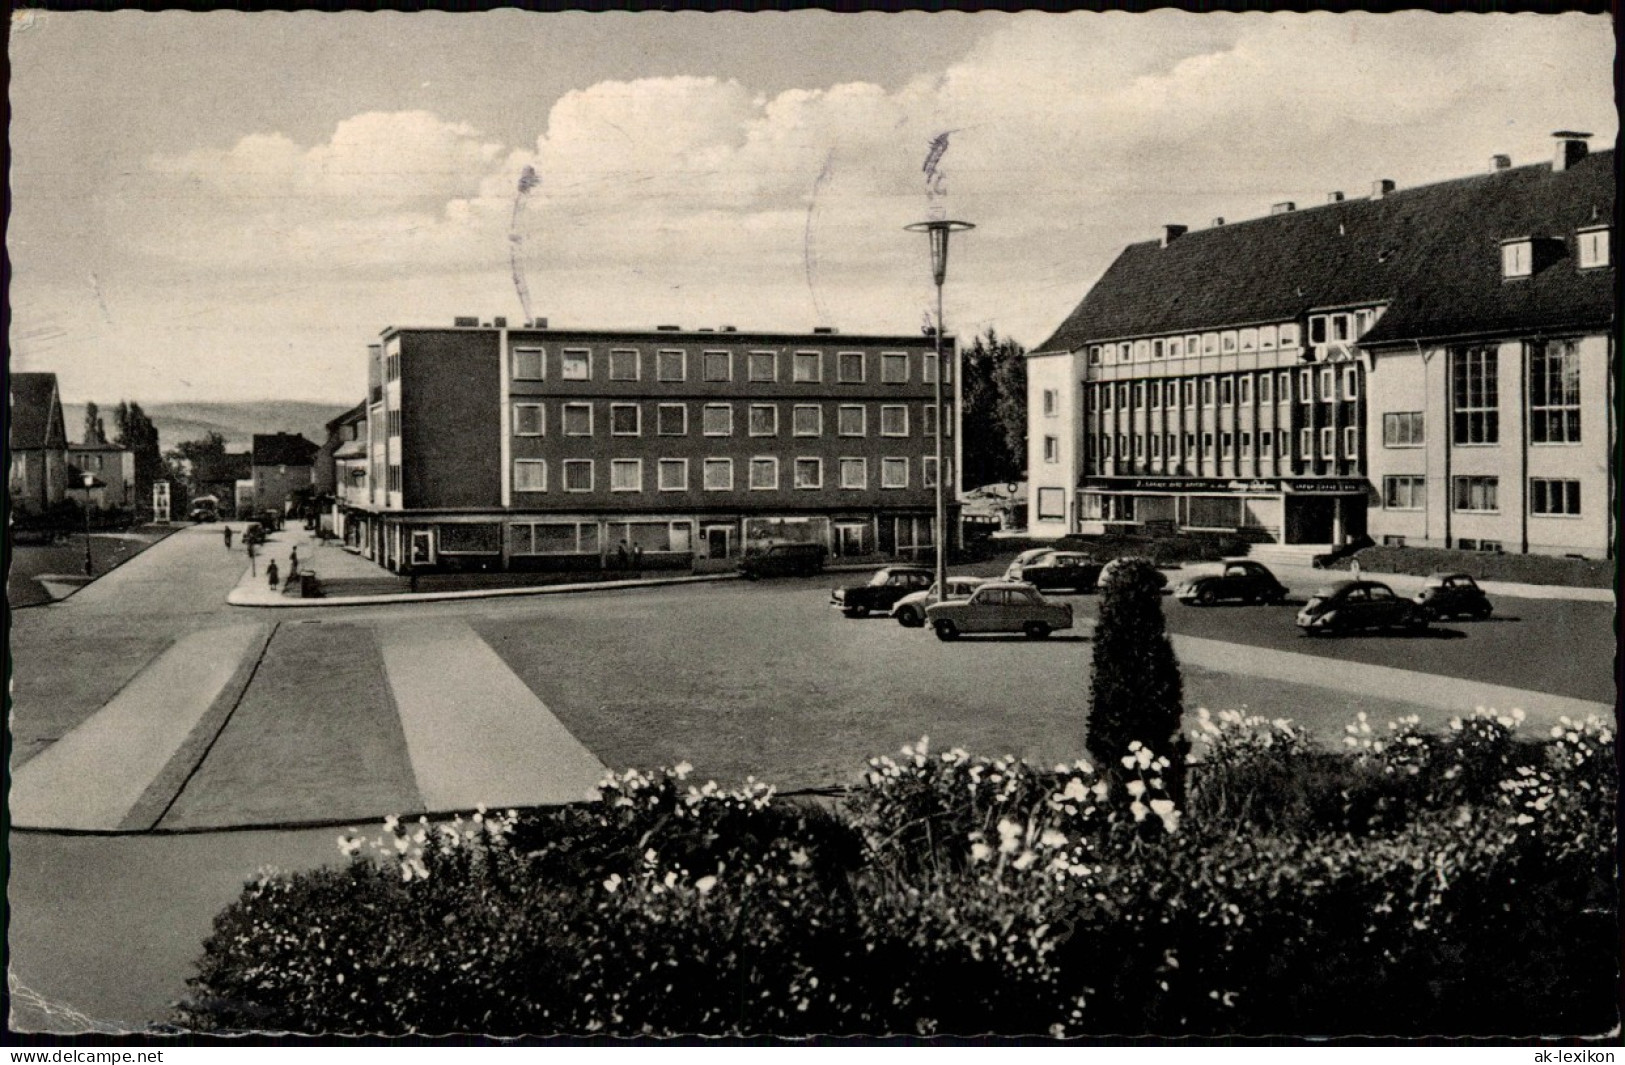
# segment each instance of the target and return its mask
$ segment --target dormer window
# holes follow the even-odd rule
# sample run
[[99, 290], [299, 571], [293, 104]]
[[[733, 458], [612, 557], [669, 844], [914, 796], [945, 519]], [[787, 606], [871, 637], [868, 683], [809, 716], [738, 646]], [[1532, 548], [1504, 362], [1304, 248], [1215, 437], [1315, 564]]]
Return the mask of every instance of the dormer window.
[[1608, 226], [1586, 227], [1577, 231], [1578, 263], [1580, 269], [1590, 269], [1611, 266], [1611, 232]]
[[1503, 241], [1501, 245], [1503, 272], [1504, 279], [1512, 279], [1528, 277], [1533, 273], [1533, 242], [1529, 237]]

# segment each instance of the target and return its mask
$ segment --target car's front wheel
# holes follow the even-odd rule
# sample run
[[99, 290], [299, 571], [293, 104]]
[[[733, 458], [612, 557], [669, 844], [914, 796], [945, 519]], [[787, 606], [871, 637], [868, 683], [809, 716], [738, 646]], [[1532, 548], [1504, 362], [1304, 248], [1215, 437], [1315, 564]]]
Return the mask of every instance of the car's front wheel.
[[1212, 588], [1208, 586], [1201, 586], [1196, 592], [1195, 597], [1195, 601], [1198, 605], [1209, 606], [1215, 602], [1216, 597]]
[[923, 626], [924, 618], [918, 611], [912, 608], [905, 608], [898, 612], [897, 619], [900, 625], [907, 628], [917, 628]]
[[1483, 621], [1488, 619], [1492, 616], [1493, 608], [1491, 604], [1485, 603], [1475, 609], [1472, 615], [1476, 620]]
[[865, 617], [868, 613], [867, 608], [857, 607], [843, 607], [842, 612], [846, 617], [855, 619]]
[[934, 631], [939, 640], [948, 641], [957, 639], [960, 634], [956, 624], [950, 620], [943, 619], [934, 622]]
[[1026, 636], [1030, 639], [1045, 639], [1050, 635], [1051, 631], [1050, 627], [1047, 623], [1035, 621], [1026, 623], [1023, 629]]

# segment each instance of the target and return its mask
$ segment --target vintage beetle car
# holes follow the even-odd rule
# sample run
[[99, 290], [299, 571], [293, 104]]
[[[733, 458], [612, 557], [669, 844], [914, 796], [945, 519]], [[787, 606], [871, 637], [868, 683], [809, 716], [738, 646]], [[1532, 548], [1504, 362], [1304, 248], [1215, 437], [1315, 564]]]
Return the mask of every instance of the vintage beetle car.
[[880, 568], [866, 584], [833, 589], [830, 598], [830, 604], [840, 609], [847, 617], [856, 618], [865, 616], [873, 611], [888, 612], [904, 596], [929, 588], [933, 582], [934, 574], [930, 568], [914, 565], [895, 565]]
[[1397, 596], [1386, 584], [1374, 581], [1352, 580], [1334, 583], [1317, 590], [1297, 616], [1296, 623], [1307, 635], [1336, 634], [1359, 629], [1400, 627], [1414, 632], [1427, 627], [1427, 617], [1415, 602]]
[[1492, 604], [1470, 575], [1457, 572], [1431, 574], [1415, 599], [1427, 619], [1464, 616], [1482, 620], [1489, 618], [1493, 611]]
[[1080, 592], [1093, 590], [1097, 585], [1102, 568], [1101, 564], [1089, 555], [1079, 552], [1054, 551], [1020, 567], [1019, 573], [1007, 574], [1007, 578], [1028, 583], [1039, 589], [1050, 591], [1064, 589]]
[[1055, 553], [1055, 548], [1046, 547], [1025, 550], [1018, 554], [1007, 568], [1005, 575], [1006, 579], [1013, 580], [1021, 580], [1024, 567], [1033, 563], [1042, 558]]
[[1181, 602], [1208, 605], [1221, 600], [1238, 600], [1245, 603], [1280, 603], [1289, 592], [1266, 566], [1250, 560], [1225, 561], [1221, 568], [1213, 572], [1195, 574], [1177, 586], [1174, 593]]
[[[918, 628], [924, 626], [927, 607], [939, 600], [937, 586], [934, 582], [929, 589], [912, 593], [899, 600], [890, 613], [904, 627]], [[988, 578], [962, 576], [950, 576], [947, 581], [948, 587], [947, 600], [958, 600], [968, 598], [979, 587], [987, 582]]]
[[1033, 639], [1043, 639], [1055, 630], [1072, 628], [1073, 612], [1070, 604], [1049, 602], [1030, 584], [995, 580], [979, 587], [968, 599], [935, 603], [927, 608], [927, 620], [940, 640], [950, 641], [965, 633], [1020, 632]]

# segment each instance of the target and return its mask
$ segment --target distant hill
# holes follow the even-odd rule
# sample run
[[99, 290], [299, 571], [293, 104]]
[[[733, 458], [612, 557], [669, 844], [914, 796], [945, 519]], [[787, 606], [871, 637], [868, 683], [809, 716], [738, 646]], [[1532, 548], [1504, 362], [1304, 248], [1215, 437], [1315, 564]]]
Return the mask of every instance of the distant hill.
[[[228, 452], [244, 452], [250, 449], [253, 435], [282, 431], [300, 434], [320, 445], [325, 439], [325, 423], [346, 411], [350, 407], [302, 401], [267, 400], [254, 402], [190, 402], [141, 404], [158, 431], [161, 448], [167, 451], [183, 441], [202, 439], [211, 431], [218, 432], [226, 439]], [[83, 437], [85, 405], [64, 403], [63, 409], [69, 440], [77, 442]], [[117, 432], [111, 413], [118, 400], [115, 396], [110, 402], [97, 401], [108, 438], [113, 439]]]

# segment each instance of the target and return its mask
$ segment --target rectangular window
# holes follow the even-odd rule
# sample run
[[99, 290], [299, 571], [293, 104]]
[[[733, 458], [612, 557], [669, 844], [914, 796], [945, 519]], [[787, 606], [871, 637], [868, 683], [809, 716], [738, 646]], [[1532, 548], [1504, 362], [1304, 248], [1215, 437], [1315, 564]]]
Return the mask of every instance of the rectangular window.
[[732, 436], [732, 406], [728, 404], [706, 404], [702, 410], [702, 433], [707, 436]]
[[732, 353], [724, 351], [707, 351], [702, 354], [703, 382], [727, 382], [732, 380]]
[[659, 459], [657, 466], [658, 487], [660, 491], [686, 491], [688, 487], [688, 459]]
[[1383, 497], [1385, 509], [1406, 510], [1421, 510], [1425, 505], [1425, 478], [1419, 476], [1398, 475], [1383, 477]]
[[611, 432], [613, 436], [639, 436], [641, 432], [641, 407], [637, 404], [612, 403], [610, 407], [611, 421]]
[[821, 407], [814, 405], [798, 405], [793, 408], [793, 434], [798, 437], [817, 437], [821, 435]]
[[1177, 460], [1178, 456], [1177, 447], [1177, 436], [1173, 433], [1167, 433], [1165, 439], [1165, 450], [1167, 459], [1171, 461]]
[[613, 459], [611, 463], [611, 490], [615, 492], [642, 492], [642, 459]]
[[1227, 431], [1220, 433], [1221, 455], [1222, 459], [1227, 461], [1231, 459], [1233, 455], [1233, 436], [1232, 432]]
[[881, 488], [886, 489], [904, 489], [908, 488], [909, 472], [909, 461], [904, 458], [888, 458], [882, 458], [882, 479]]
[[1577, 516], [1581, 515], [1580, 496], [1580, 481], [1571, 479], [1553, 479], [1538, 478], [1530, 480], [1530, 514], [1541, 516]]
[[545, 433], [544, 405], [537, 403], [519, 403], [514, 405], [514, 431], [516, 436], [541, 436]]
[[1320, 449], [1319, 456], [1323, 459], [1332, 459], [1336, 457], [1336, 430], [1331, 427], [1323, 427], [1320, 431]]
[[1270, 431], [1264, 430], [1259, 433], [1258, 440], [1260, 457], [1267, 459], [1272, 457], [1274, 437]]
[[1092, 365], [1099, 365], [1102, 360], [1102, 350], [1100, 345], [1092, 345], [1089, 349], [1088, 361]]
[[1214, 379], [1210, 377], [1205, 377], [1201, 379], [1201, 402], [1203, 406], [1212, 406], [1214, 401]]
[[1453, 443], [1460, 445], [1498, 444], [1499, 440], [1498, 408], [1499, 404], [1497, 350], [1485, 348], [1475, 348], [1451, 352], [1451, 386]]
[[866, 435], [866, 412], [864, 406], [841, 406], [838, 411], [838, 436], [855, 436], [860, 437]]
[[1528, 277], [1532, 271], [1532, 241], [1526, 240], [1509, 241], [1502, 245], [1503, 267], [1504, 278]]
[[1319, 399], [1324, 402], [1329, 402], [1335, 399], [1335, 371], [1329, 367], [1323, 367], [1319, 376]]
[[1147, 361], [1150, 357], [1150, 344], [1148, 340], [1142, 339], [1134, 342], [1133, 353], [1133, 358], [1137, 361]]
[[1065, 491], [1060, 488], [1039, 488], [1038, 493], [1038, 519], [1052, 521], [1065, 519]]
[[561, 376], [563, 380], [576, 381], [585, 381], [591, 379], [591, 366], [590, 351], [586, 349], [566, 349], [562, 352], [561, 363]]
[[1254, 328], [1246, 328], [1239, 331], [1239, 350], [1244, 353], [1257, 350], [1258, 342], [1258, 330]]
[[1301, 458], [1311, 461], [1314, 457], [1314, 431], [1308, 428], [1300, 429], [1299, 449]]
[[1357, 459], [1359, 455], [1359, 429], [1355, 426], [1346, 426], [1344, 430], [1344, 458], [1349, 459]]
[[867, 485], [867, 464], [864, 458], [843, 458], [839, 460], [840, 480], [840, 488], [845, 489], [865, 489]]
[[1249, 431], [1244, 431], [1240, 433], [1240, 457], [1246, 459], [1252, 457], [1252, 433]]
[[1132, 391], [1132, 400], [1134, 408], [1138, 409], [1145, 407], [1144, 382], [1135, 382]]
[[749, 423], [748, 430], [750, 436], [776, 436], [778, 431], [777, 413], [778, 409], [776, 405], [770, 404], [752, 404], [749, 409]]
[[1265, 373], [1260, 376], [1258, 382], [1258, 398], [1260, 404], [1269, 404], [1273, 402], [1272, 385], [1273, 379], [1271, 374]]
[[1458, 511], [1477, 512], [1498, 512], [1498, 478], [1493, 476], [1461, 476], [1454, 479], [1454, 509]]
[[1290, 436], [1288, 430], [1282, 429], [1277, 431], [1277, 445], [1278, 457], [1283, 460], [1289, 461], [1291, 457], [1290, 450]]
[[1131, 342], [1121, 342], [1118, 346], [1118, 357], [1120, 362], [1126, 363], [1131, 361], [1133, 348]]
[[1150, 457], [1154, 460], [1160, 459], [1162, 454], [1160, 434], [1151, 434], [1149, 438]]
[[1056, 416], [1057, 410], [1057, 391], [1049, 388], [1042, 391], [1042, 400], [1043, 414], [1047, 417], [1052, 417]]
[[733, 489], [733, 460], [726, 458], [709, 458], [704, 461], [703, 471], [704, 487], [706, 491], [725, 491]]
[[638, 350], [630, 349], [611, 349], [609, 353], [610, 369], [610, 380], [615, 381], [635, 381], [640, 379], [640, 363]]
[[1222, 377], [1219, 383], [1219, 391], [1220, 405], [1225, 406], [1229, 406], [1233, 405], [1234, 399], [1234, 383], [1232, 378], [1228, 377]]
[[1221, 334], [1221, 353], [1226, 354], [1235, 353], [1238, 348], [1238, 335], [1236, 331], [1226, 331]]
[[747, 354], [749, 382], [758, 383], [770, 383], [777, 381], [777, 364], [775, 352], [764, 352], [754, 351]]
[[793, 355], [793, 380], [797, 383], [816, 383], [821, 381], [821, 353], [800, 351]]
[[1281, 403], [1291, 403], [1291, 376], [1289, 371], [1281, 370], [1276, 375], [1276, 402]]
[[1284, 349], [1293, 349], [1299, 347], [1299, 326], [1295, 323], [1290, 324], [1283, 324], [1278, 327], [1279, 348]]
[[937, 465], [935, 456], [924, 456], [921, 460], [922, 481], [921, 482], [922, 488], [933, 489], [937, 486]]
[[794, 460], [794, 481], [796, 489], [820, 489], [822, 485], [822, 460], [815, 457], [801, 457]]
[[1203, 354], [1208, 355], [1217, 354], [1219, 351], [1219, 338], [1217, 333], [1207, 333], [1202, 335], [1202, 350]]
[[1196, 454], [1196, 438], [1194, 432], [1186, 432], [1183, 437], [1183, 449], [1182, 454], [1186, 457], [1194, 458]]
[[1308, 323], [1309, 327], [1309, 340], [1311, 345], [1320, 346], [1326, 343], [1327, 337], [1326, 316], [1322, 315], [1310, 316]]
[[838, 381], [842, 383], [862, 383], [865, 379], [864, 353], [860, 352], [838, 352]]
[[1277, 331], [1275, 326], [1265, 326], [1258, 329], [1258, 349], [1263, 350], [1274, 350], [1276, 346]]
[[663, 382], [681, 382], [686, 380], [686, 352], [681, 350], [668, 350], [657, 351], [657, 378]]
[[1529, 347], [1530, 441], [1536, 444], [1573, 444], [1581, 441], [1580, 383], [1581, 379], [1579, 353], [1574, 341], [1533, 342]]
[[1112, 386], [1108, 384], [1098, 390], [1100, 401], [1100, 408], [1103, 410], [1109, 410], [1113, 409], [1113, 400], [1114, 390]]
[[1243, 405], [1250, 405], [1253, 400], [1253, 384], [1251, 376], [1242, 376], [1238, 382], [1238, 395], [1239, 403]]
[[922, 434], [928, 437], [934, 437], [936, 433], [936, 409], [934, 404], [929, 403], [922, 406]]
[[1352, 366], [1344, 367], [1343, 383], [1344, 391], [1344, 398], [1348, 400], [1358, 399], [1358, 370]]
[[1401, 447], [1417, 447], [1425, 444], [1425, 419], [1424, 412], [1386, 412], [1383, 417], [1384, 435], [1383, 439], [1384, 447], [1390, 448]]
[[546, 465], [544, 460], [518, 459], [513, 462], [513, 490], [517, 492], [546, 492]]
[[1193, 380], [1186, 379], [1183, 383], [1183, 406], [1190, 409], [1194, 404], [1195, 388]]
[[904, 405], [883, 405], [881, 409], [881, 435], [889, 437], [905, 437], [909, 436], [908, 415], [908, 408]]
[[564, 436], [593, 436], [593, 409], [590, 403], [567, 403], [562, 406]]
[[687, 405], [680, 403], [661, 403], [657, 409], [657, 434], [663, 436], [684, 436], [687, 432]]
[[1171, 408], [1175, 407], [1177, 388], [1176, 383], [1172, 381], [1167, 381], [1163, 387], [1163, 392], [1164, 406]]
[[1153, 359], [1162, 359], [1165, 353], [1164, 348], [1165, 342], [1161, 338], [1152, 340], [1151, 355]]
[[1044, 461], [1047, 463], [1059, 463], [1059, 442], [1057, 437], [1053, 436], [1046, 436], [1044, 439]]
[[909, 379], [909, 370], [908, 355], [904, 353], [882, 353], [881, 359], [882, 365], [882, 382], [888, 384], [906, 384]]
[[1314, 385], [1313, 372], [1308, 369], [1303, 369], [1299, 371], [1298, 390], [1298, 399], [1300, 403], [1306, 404], [1312, 402]]
[[589, 492], [593, 491], [593, 460], [564, 460], [563, 465], [563, 489], [568, 492]]
[[537, 347], [516, 347], [512, 350], [513, 366], [513, 377], [517, 380], [541, 380], [545, 377], [544, 349]]
[[1211, 458], [1214, 456], [1214, 434], [1209, 431], [1202, 432], [1202, 452], [1204, 457]]
[[1130, 398], [1129, 386], [1125, 383], [1117, 385], [1117, 404], [1119, 408], [1125, 409], [1129, 408]]
[[1608, 266], [1611, 261], [1611, 231], [1607, 228], [1581, 230], [1577, 235], [1579, 268], [1588, 269]]
[[778, 459], [773, 457], [758, 457], [750, 459], [749, 472], [749, 486], [751, 490], [776, 490], [778, 486]]
[[1184, 354], [1189, 357], [1193, 357], [1199, 355], [1200, 337], [1196, 335], [1188, 335], [1185, 337]]
[[1156, 382], [1151, 382], [1148, 386], [1147, 396], [1150, 409], [1158, 409], [1161, 407], [1162, 387], [1160, 383]]

